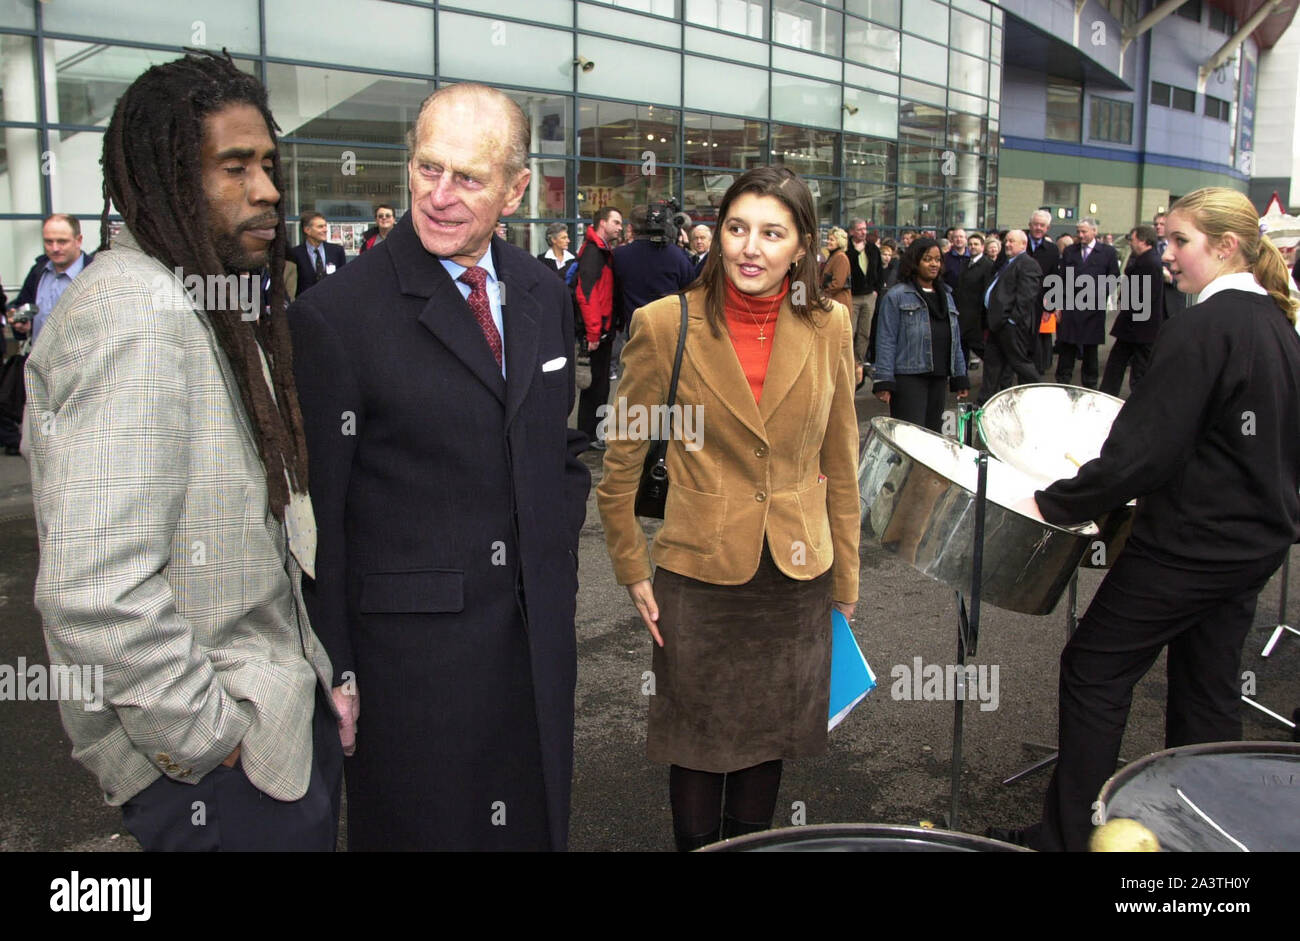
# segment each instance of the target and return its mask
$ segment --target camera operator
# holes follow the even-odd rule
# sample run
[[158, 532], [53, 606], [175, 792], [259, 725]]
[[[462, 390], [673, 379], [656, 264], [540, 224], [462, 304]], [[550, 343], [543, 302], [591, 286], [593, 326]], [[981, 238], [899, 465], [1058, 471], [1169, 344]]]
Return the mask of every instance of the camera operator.
[[664, 296], [681, 291], [695, 280], [696, 270], [685, 250], [678, 244], [680, 234], [688, 231], [690, 220], [679, 213], [675, 202], [670, 201], [637, 208], [629, 214], [637, 236], [634, 241], [615, 250], [613, 260], [615, 279], [619, 288], [616, 300], [616, 323], [625, 332], [634, 311]]
[[615, 333], [614, 316], [618, 300], [612, 261], [613, 251], [623, 227], [622, 216], [618, 209], [606, 206], [596, 210], [579, 252], [577, 275], [574, 291], [575, 308], [580, 322], [576, 326], [579, 332], [578, 353], [589, 355], [592, 379], [589, 387], [581, 391], [577, 419], [578, 428], [587, 435], [592, 447], [603, 451], [605, 443], [597, 438], [598, 407], [607, 404], [610, 380], [610, 363]]

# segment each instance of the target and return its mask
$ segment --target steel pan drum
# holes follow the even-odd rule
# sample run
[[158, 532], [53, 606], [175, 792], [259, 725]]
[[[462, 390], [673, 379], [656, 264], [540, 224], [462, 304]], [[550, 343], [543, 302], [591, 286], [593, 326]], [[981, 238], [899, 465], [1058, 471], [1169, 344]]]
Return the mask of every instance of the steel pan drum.
[[1184, 746], [1154, 753], [1124, 767], [1107, 782], [1100, 793], [1104, 819], [1127, 818], [1139, 821], [1156, 835], [1164, 851], [1300, 851], [1300, 744], [1273, 742], [1230, 742]]
[[752, 834], [723, 841], [704, 848], [699, 852], [1031, 852], [1023, 847], [965, 833], [908, 826], [857, 824], [840, 824], [791, 827]]
[[[1003, 390], [987, 400], [980, 419], [980, 433], [990, 454], [1040, 482], [1038, 490], [1058, 480], [1075, 477], [1081, 465], [1098, 457], [1124, 401], [1116, 397], [1081, 387], [1052, 384], [1026, 384]], [[1084, 567], [1108, 568], [1121, 551], [1131, 529], [1133, 504], [1115, 510], [1096, 521], [1106, 550], [1099, 555], [1090, 550], [1083, 556]]]
[[[971, 583], [978, 451], [911, 423], [880, 417], [873, 419], [860, 453], [859, 484], [863, 533], [922, 572], [960, 591], [970, 591]], [[981, 590], [982, 601], [1007, 609], [1035, 615], [1049, 613], [1070, 581], [1086, 548], [1099, 534], [1094, 524], [1058, 528], [1008, 508], [1033, 493], [1039, 482], [991, 456], [989, 462]]]

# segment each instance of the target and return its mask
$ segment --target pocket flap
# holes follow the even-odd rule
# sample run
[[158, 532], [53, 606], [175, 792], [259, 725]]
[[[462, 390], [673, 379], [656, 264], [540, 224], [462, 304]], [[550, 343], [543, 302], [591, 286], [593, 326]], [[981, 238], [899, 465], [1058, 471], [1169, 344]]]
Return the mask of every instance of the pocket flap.
[[463, 570], [432, 569], [415, 571], [370, 573], [363, 576], [359, 607], [360, 613], [449, 613], [463, 611]]

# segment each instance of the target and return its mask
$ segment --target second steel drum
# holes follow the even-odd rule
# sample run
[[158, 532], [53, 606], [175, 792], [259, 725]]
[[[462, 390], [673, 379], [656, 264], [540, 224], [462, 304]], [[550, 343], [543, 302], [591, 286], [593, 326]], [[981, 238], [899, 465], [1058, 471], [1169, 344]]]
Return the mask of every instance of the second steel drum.
[[[991, 397], [981, 411], [979, 431], [990, 454], [1039, 482], [1039, 490], [1060, 479], [1073, 478], [1082, 465], [1098, 457], [1124, 401], [1114, 396], [1081, 387], [1045, 383], [1014, 386]], [[1081, 559], [1084, 567], [1108, 568], [1123, 548], [1131, 529], [1133, 504], [1115, 509], [1096, 521], [1101, 533]]]
[[[914, 424], [881, 417], [873, 419], [860, 453], [859, 482], [863, 533], [920, 571], [962, 592], [970, 591], [973, 566], [974, 526], [979, 452]], [[1018, 612], [1041, 615], [1052, 611], [1098, 530], [1093, 524], [1064, 528], [1041, 522], [1010, 508], [1042, 484], [992, 457], [988, 459], [987, 496], [980, 594], [984, 602]]]
[[1032, 852], [1022, 847], [962, 832], [907, 826], [868, 824], [832, 824], [790, 827], [737, 837], [705, 847], [700, 852]]

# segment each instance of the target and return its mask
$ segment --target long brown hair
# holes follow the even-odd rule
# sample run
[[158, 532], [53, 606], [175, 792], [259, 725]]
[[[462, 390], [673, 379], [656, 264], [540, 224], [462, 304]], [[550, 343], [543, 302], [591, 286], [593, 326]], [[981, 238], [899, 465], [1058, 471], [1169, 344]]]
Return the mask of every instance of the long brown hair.
[[1296, 321], [1297, 302], [1290, 296], [1288, 271], [1280, 252], [1270, 239], [1260, 231], [1259, 214], [1246, 196], [1234, 190], [1221, 187], [1206, 187], [1192, 192], [1178, 199], [1170, 208], [1170, 213], [1177, 211], [1190, 217], [1198, 229], [1205, 233], [1211, 244], [1220, 244], [1227, 233], [1232, 232], [1238, 239], [1238, 249], [1247, 267], [1293, 326]]
[[[721, 257], [721, 248], [726, 223], [732, 202], [745, 193], [776, 198], [789, 210], [794, 220], [800, 243], [805, 251], [804, 257], [792, 265], [790, 273], [791, 305], [795, 315], [814, 325], [813, 309], [830, 311], [830, 302], [821, 293], [814, 239], [818, 229], [815, 206], [807, 184], [787, 168], [766, 166], [752, 169], [740, 176], [726, 191], [718, 210], [718, 232], [711, 244], [699, 277], [691, 287], [703, 286], [706, 318], [715, 337], [721, 336], [726, 329], [725, 305], [727, 276]], [[796, 295], [793, 289], [795, 285], [803, 285], [804, 303], [794, 303]]]

